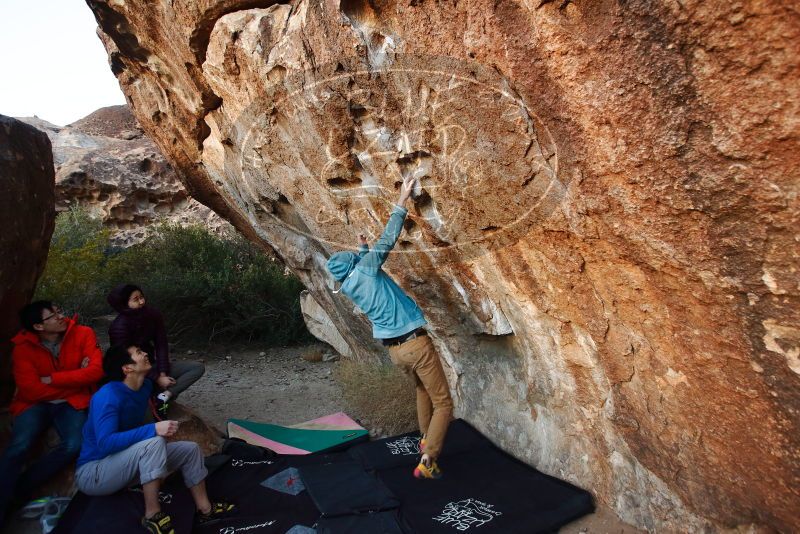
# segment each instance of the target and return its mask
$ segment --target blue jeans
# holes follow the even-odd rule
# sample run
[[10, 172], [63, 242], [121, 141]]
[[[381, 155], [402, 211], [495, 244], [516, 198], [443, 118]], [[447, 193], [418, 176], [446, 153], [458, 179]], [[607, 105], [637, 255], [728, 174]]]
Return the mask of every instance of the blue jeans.
[[[12, 498], [25, 501], [35, 489], [60, 471], [76, 458], [80, 451], [82, 440], [82, 429], [87, 417], [86, 410], [77, 410], [65, 402], [56, 404], [46, 403], [35, 404], [15, 417], [10, 440], [0, 459], [0, 526], [3, 521], [5, 512]], [[19, 475], [28, 453], [36, 440], [52, 423], [61, 439], [59, 445], [34, 462], [23, 474]]]

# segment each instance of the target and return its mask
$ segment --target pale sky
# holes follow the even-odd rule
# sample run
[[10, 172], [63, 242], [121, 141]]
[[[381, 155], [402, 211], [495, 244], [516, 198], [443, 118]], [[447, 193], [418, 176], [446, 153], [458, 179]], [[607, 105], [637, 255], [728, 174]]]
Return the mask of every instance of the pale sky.
[[0, 114], [15, 117], [36, 115], [40, 118], [61, 126], [74, 122], [101, 107], [126, 103], [125, 99], [109, 66], [105, 49], [96, 34], [97, 24], [91, 11], [84, 0], [0, 0]]

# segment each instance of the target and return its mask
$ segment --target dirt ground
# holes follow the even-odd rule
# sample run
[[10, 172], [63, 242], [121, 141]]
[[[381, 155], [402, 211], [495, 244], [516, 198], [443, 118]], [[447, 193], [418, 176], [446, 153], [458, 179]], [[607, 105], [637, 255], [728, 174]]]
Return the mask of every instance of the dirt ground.
[[[223, 347], [202, 349], [183, 349], [173, 352], [173, 358], [202, 361], [206, 366], [206, 374], [181, 396], [179, 402], [201, 416], [206, 422], [224, 433], [228, 418], [248, 418], [263, 422], [282, 424], [293, 424], [339, 411], [347, 411], [342, 399], [342, 392], [333, 377], [336, 361], [308, 361], [302, 357], [328, 351], [323, 345], [309, 345], [300, 347], [264, 348], [257, 346], [227, 349]], [[632, 534], [640, 531], [624, 523], [608, 508], [599, 507], [596, 513], [569, 524], [559, 532], [566, 534], [590, 533], [595, 534]], [[32, 534], [40, 532], [37, 522], [29, 520], [14, 520], [3, 530], [3, 534]], [[348, 412], [353, 418], [363, 419], [362, 414]]]
[[228, 418], [252, 419], [279, 424], [293, 424], [339, 411], [344, 411], [339, 388], [332, 375], [335, 362], [311, 362], [304, 360], [302, 356], [325, 350], [323, 346], [310, 346], [266, 349], [256, 347], [232, 352], [216, 349], [191, 354], [181, 353], [175, 358], [202, 360], [206, 366], [206, 374], [180, 397], [179, 402], [188, 406], [210, 424], [224, 432]]

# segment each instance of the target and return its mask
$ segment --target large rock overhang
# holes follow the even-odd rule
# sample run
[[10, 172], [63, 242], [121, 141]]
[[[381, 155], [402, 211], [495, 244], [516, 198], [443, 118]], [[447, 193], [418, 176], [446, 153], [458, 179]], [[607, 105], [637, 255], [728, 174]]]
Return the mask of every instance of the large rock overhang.
[[181, 174], [191, 194], [225, 217], [252, 240], [274, 250], [308, 287], [358, 359], [379, 357], [365, 320], [333, 288], [323, 266], [329, 252], [354, 245], [358, 232], [378, 233], [403, 175], [418, 173], [424, 190], [412, 207], [407, 230], [386, 268], [424, 308], [457, 398], [459, 412], [513, 453], [544, 470], [591, 489], [626, 520], [647, 528], [691, 530], [710, 525], [762, 524], [788, 530], [798, 527], [798, 372], [797, 189], [800, 22], [791, 8], [702, 2], [465, 2], [444, 4], [350, 1], [289, 2], [175, 0], [168, 3], [89, 0], [116, 75], [139, 122]]

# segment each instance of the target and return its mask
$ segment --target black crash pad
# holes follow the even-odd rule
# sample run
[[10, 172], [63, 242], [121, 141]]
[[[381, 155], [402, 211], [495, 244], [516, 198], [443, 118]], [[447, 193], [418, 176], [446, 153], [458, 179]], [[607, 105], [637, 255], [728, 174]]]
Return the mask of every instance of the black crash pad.
[[[465, 421], [452, 421], [439, 461], [445, 476], [439, 480], [416, 480], [411, 473], [419, 457], [418, 435], [412, 433], [357, 445], [344, 452], [298, 456], [281, 456], [252, 445], [232, 441], [227, 443], [222, 454], [209, 457], [207, 462], [212, 469], [207, 482], [211, 499], [231, 499], [239, 505], [240, 515], [193, 529], [200, 534], [227, 532], [262, 534], [304, 532], [314, 527], [318, 534], [456, 534], [460, 532], [526, 534], [554, 531], [569, 522], [594, 510], [590, 493], [566, 482], [544, 474], [504, 453]], [[126, 490], [107, 497], [91, 497], [78, 493], [55, 529], [56, 534], [105, 531], [113, 524], [114, 534], [139, 534], [143, 505], [141, 492]], [[164, 491], [164, 510], [172, 516], [177, 534], [192, 533], [195, 506], [179, 475], [168, 478]], [[265, 481], [296, 467], [306, 488], [295, 495]]]

